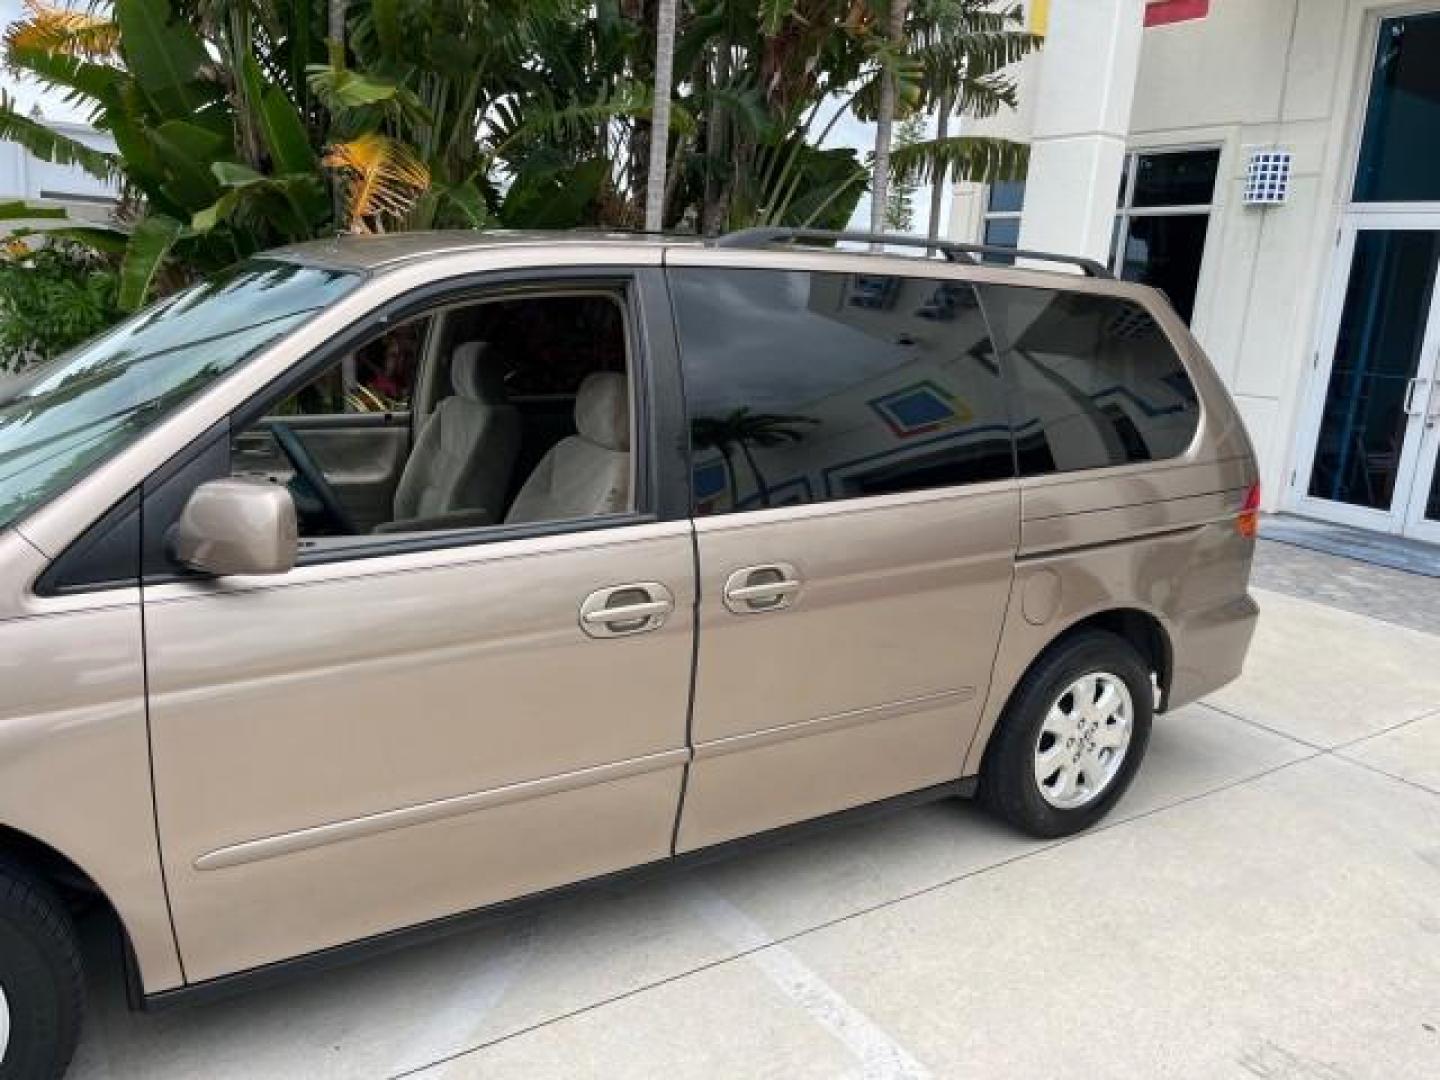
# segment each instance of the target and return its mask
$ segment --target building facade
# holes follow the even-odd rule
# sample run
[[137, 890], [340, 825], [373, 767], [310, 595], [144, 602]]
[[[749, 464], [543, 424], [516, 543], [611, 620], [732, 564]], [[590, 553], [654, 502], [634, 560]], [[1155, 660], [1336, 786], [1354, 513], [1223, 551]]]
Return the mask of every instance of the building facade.
[[[35, 157], [17, 143], [0, 140], [0, 202], [22, 201], [33, 206], [57, 207], [65, 210], [70, 219], [81, 221], [104, 222], [113, 214], [119, 194], [118, 184], [96, 179], [77, 167], [46, 162]], [[113, 136], [80, 122], [42, 118], [47, 125], [60, 133], [94, 148], [113, 153], [115, 149]], [[16, 228], [44, 228], [56, 223], [50, 219], [7, 221], [0, 225], [0, 231], [7, 232]]]
[[1165, 288], [1210, 354], [1242, 409], [1262, 462], [1265, 507], [1440, 542], [1440, 302], [1434, 285], [1440, 262], [1440, 2], [1400, 4], [1357, 0], [1052, 0], [1030, 4], [1029, 18], [1048, 44], [1019, 70], [1021, 109], [967, 129], [1032, 142], [1031, 173], [1024, 184], [958, 185], [949, 231], [955, 238], [1069, 250], [1102, 258], [1123, 276]]

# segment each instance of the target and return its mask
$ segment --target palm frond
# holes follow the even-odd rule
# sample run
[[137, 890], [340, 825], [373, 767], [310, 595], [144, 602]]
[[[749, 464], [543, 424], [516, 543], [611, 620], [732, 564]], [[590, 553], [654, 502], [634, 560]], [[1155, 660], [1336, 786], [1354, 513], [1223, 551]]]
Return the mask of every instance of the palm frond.
[[109, 180], [117, 173], [116, 160], [110, 155], [53, 130], [43, 123], [17, 111], [14, 102], [4, 90], [0, 90], [0, 138], [18, 143], [39, 160], [55, 164], [76, 166], [98, 179]]
[[944, 138], [920, 141], [905, 147], [896, 147], [891, 154], [891, 174], [897, 182], [930, 183], [943, 170], [951, 179], [987, 182], [1022, 179], [1028, 166], [1029, 145], [1004, 139], [966, 136]]
[[345, 191], [345, 219], [349, 231], [360, 233], [383, 230], [385, 219], [402, 219], [430, 185], [430, 171], [407, 144], [375, 133], [368, 133], [350, 141], [331, 145], [321, 165], [341, 173]]
[[117, 24], [107, 17], [46, 3], [41, 0], [25, 0], [26, 15], [6, 28], [3, 41], [6, 51], [31, 50], [91, 60], [107, 60], [116, 57], [119, 44], [119, 30]]

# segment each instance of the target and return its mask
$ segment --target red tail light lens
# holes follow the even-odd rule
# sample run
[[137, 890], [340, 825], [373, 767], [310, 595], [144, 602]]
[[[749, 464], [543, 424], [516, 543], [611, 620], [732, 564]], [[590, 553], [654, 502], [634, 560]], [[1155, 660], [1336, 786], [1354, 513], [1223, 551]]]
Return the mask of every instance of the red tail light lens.
[[1257, 480], [1247, 491], [1236, 520], [1237, 531], [1244, 537], [1253, 538], [1258, 534], [1259, 512], [1261, 498], [1261, 489], [1260, 484]]

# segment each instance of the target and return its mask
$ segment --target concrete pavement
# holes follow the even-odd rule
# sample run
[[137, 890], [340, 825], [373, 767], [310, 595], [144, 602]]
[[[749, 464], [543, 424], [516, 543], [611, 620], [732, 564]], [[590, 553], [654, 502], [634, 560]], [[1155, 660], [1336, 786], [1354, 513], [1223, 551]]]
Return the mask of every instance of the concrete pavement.
[[1131, 791], [1100, 829], [1051, 845], [1020, 838], [965, 803], [932, 805], [652, 883], [578, 897], [538, 914], [233, 1001], [150, 1016], [127, 1014], [114, 970], [97, 972], [88, 1031], [73, 1077], [527, 1077], [1187, 1077], [1338, 1078], [1440, 1075], [1440, 637], [1273, 592], [1257, 592], [1264, 613], [1246, 676], [1205, 703], [1159, 719], [1147, 761]]

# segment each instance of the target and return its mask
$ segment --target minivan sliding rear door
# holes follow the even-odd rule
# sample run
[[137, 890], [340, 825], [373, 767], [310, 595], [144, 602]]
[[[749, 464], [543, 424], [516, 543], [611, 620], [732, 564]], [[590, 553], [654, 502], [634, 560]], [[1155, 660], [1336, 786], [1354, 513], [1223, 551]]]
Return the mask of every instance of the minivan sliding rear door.
[[863, 257], [833, 270], [752, 269], [717, 266], [734, 253], [699, 250], [671, 251], [668, 274], [678, 327], [689, 419], [701, 597], [691, 765], [676, 849], [684, 851], [957, 779], [984, 701], [1010, 585], [1019, 523], [1011, 437], [999, 364], [972, 286], [960, 281], [869, 272]]

